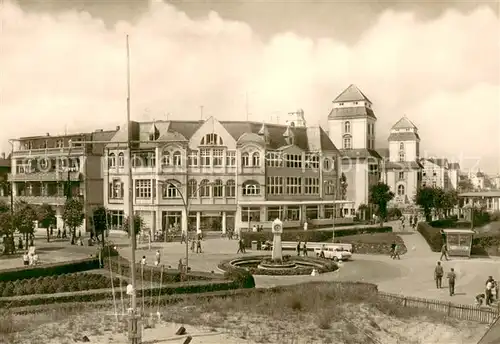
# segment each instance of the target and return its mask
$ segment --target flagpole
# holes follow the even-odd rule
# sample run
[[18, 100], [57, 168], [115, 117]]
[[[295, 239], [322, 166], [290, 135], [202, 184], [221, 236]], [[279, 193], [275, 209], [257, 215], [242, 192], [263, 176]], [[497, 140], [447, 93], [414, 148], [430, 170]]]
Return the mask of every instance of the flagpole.
[[141, 342], [140, 330], [138, 327], [137, 300], [136, 295], [136, 278], [135, 231], [134, 224], [133, 201], [133, 189], [132, 166], [131, 140], [132, 132], [131, 128], [130, 91], [130, 58], [129, 37], [127, 34], [126, 39], [127, 69], [127, 147], [128, 167], [127, 171], [128, 183], [128, 221], [130, 240], [131, 254], [130, 271], [132, 290], [129, 329], [129, 339], [131, 344], [140, 344]]

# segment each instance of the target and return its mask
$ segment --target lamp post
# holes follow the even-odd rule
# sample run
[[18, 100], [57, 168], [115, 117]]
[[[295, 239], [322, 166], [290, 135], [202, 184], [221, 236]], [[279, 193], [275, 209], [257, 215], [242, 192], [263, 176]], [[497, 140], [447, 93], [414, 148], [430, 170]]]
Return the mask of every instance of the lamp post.
[[[182, 190], [177, 185], [172, 182], [167, 180], [168, 181], [157, 181], [164, 186], [165, 184], [173, 187], [180, 196], [182, 201], [185, 213], [186, 219], [186, 229], [185, 251], [186, 269], [186, 273], [188, 272], [189, 262], [189, 243], [188, 239], [189, 227], [189, 211], [191, 203], [189, 200], [190, 198], [186, 197]], [[199, 185], [193, 193], [195, 195], [197, 195], [200, 189], [207, 186], [211, 187], [215, 184], [212, 182], [205, 184]]]

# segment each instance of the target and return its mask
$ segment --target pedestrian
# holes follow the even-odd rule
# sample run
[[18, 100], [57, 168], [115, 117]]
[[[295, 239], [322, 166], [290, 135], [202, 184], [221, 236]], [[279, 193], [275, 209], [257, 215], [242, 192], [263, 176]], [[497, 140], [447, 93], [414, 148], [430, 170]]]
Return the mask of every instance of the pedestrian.
[[392, 244], [391, 243], [390, 258], [393, 258], [394, 256], [396, 246], [396, 242], [394, 240]]
[[451, 268], [450, 271], [447, 276], [450, 296], [454, 296], [455, 294], [455, 289], [456, 275], [454, 271], [454, 268]]
[[396, 258], [399, 260], [400, 260], [399, 247], [398, 243], [397, 245], [396, 243], [394, 250], [393, 259], [397, 259]]
[[441, 266], [441, 262], [437, 262], [434, 273], [434, 277], [436, 282], [436, 287], [439, 289], [441, 289], [442, 285], [442, 280], [444, 273], [443, 267]]
[[444, 243], [441, 249], [441, 254], [440, 261], [442, 261], [443, 256], [447, 261], [449, 260], [448, 255], [447, 245], [445, 244]]
[[57, 238], [61, 238], [61, 232], [60, 228], [58, 228], [57, 233]]
[[308, 256], [307, 243], [308, 242], [304, 242], [303, 247], [303, 254], [304, 256]]
[[403, 215], [401, 218], [401, 231], [404, 231], [405, 229], [405, 218]]
[[321, 248], [319, 256], [321, 258], [325, 258], [325, 254], [324, 251], [325, 247], [324, 244]]
[[158, 250], [157, 249], [155, 256], [155, 266], [159, 266], [161, 257], [160, 251]]
[[301, 242], [299, 241], [296, 248], [297, 254], [297, 256], [300, 256], [301, 246]]
[[145, 266], [147, 264], [146, 260], [146, 256], [143, 256], [141, 260], [141, 265]]
[[255, 225], [253, 225], [252, 230], [252, 232], [257, 232], [258, 230], [257, 231], [257, 226]]
[[486, 282], [485, 289], [485, 305], [487, 305], [487, 306], [491, 304], [493, 300], [493, 293], [492, 295], [493, 287], [493, 283], [494, 281], [492, 276], [489, 276], [489, 277]]
[[30, 258], [28, 252], [26, 251], [23, 256], [23, 264], [24, 266], [28, 266], [30, 262]]
[[180, 243], [182, 244], [187, 241], [187, 238], [184, 232], [181, 233]]
[[202, 253], [201, 242], [200, 238], [199, 240], [198, 238], [196, 241], [196, 253]]
[[240, 253], [245, 253], [244, 251], [244, 247], [243, 240], [241, 239], [239, 239], [238, 243], [238, 247], [237, 254]]
[[306, 231], [308, 230], [308, 223], [306, 220], [303, 225], [303, 230]]
[[183, 273], [184, 267], [184, 265], [181, 258], [180, 260], [179, 258], [178, 267], [179, 272]]

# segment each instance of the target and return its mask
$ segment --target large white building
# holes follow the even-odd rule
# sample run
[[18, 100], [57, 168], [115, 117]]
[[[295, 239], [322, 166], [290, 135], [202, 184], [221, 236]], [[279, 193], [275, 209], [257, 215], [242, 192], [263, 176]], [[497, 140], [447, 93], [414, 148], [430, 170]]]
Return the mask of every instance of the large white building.
[[421, 185], [421, 176], [422, 166], [419, 162], [420, 156], [420, 138], [418, 132], [418, 128], [405, 116], [392, 126], [388, 139], [389, 145], [389, 156], [384, 165], [383, 179], [395, 194], [394, 202], [399, 205], [414, 204], [414, 196]]
[[342, 157], [341, 171], [345, 174], [347, 181], [347, 188], [345, 198], [354, 202], [350, 208], [344, 208], [344, 215], [354, 215], [357, 208], [362, 204], [368, 204], [370, 186], [377, 183], [380, 179], [380, 166], [381, 158], [375, 149], [376, 125], [377, 119], [372, 108], [372, 102], [354, 85], [349, 85], [333, 102], [333, 108], [328, 116], [329, 128], [329, 136], [332, 141], [340, 150]]

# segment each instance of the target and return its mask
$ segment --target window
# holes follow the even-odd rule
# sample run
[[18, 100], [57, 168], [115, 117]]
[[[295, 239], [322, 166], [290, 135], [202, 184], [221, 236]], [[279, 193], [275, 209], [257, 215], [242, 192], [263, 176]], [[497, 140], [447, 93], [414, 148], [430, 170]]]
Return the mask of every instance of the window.
[[404, 196], [405, 194], [405, 187], [403, 185], [399, 185], [397, 190], [398, 196]]
[[151, 198], [152, 194], [152, 184], [151, 180], [147, 179], [148, 180], [136, 180], [135, 185], [135, 197], [138, 198]]
[[193, 198], [197, 197], [197, 181], [194, 179], [190, 179], [188, 182], [188, 196], [189, 198]]
[[205, 179], [200, 182], [199, 193], [200, 193], [200, 197], [210, 197], [210, 189], [209, 180]]
[[213, 186], [213, 197], [223, 197], [223, 182], [220, 180], [216, 180]]
[[189, 152], [188, 159], [188, 165], [191, 166], [198, 166], [198, 152], [197, 150], [193, 150]]
[[243, 152], [241, 156], [241, 163], [242, 167], [246, 167], [250, 166], [250, 156], [248, 152]]
[[405, 160], [405, 156], [404, 152], [399, 152], [399, 160], [400, 162], [404, 162]]
[[254, 152], [252, 155], [252, 166], [256, 167], [260, 166], [260, 153], [258, 152]]
[[266, 166], [269, 167], [282, 167], [282, 154], [279, 152], [275, 152], [271, 151], [266, 153]]
[[260, 207], [242, 207], [241, 210], [241, 221], [244, 222], [260, 222], [261, 218], [260, 213]]
[[202, 145], [223, 145], [223, 141], [221, 137], [214, 133], [210, 133], [210, 134], [205, 135], [204, 139], [203, 137], [200, 143]]
[[223, 166], [224, 149], [214, 149], [213, 152], [213, 166]]
[[27, 144], [27, 149], [29, 150], [33, 149], [33, 143], [32, 141], [28, 141]]
[[344, 133], [350, 133], [351, 131], [351, 125], [349, 121], [346, 121], [344, 124]]
[[309, 220], [318, 219], [319, 217], [319, 215], [318, 206], [306, 206], [306, 219]]
[[279, 219], [283, 219], [283, 211], [282, 207], [268, 207], [267, 210], [267, 220], [269, 221], [273, 221], [278, 218]]
[[323, 161], [323, 166], [324, 170], [328, 171], [329, 172], [333, 166], [333, 164], [331, 164], [330, 158], [325, 158]]
[[398, 180], [404, 180], [405, 178], [405, 173], [403, 172], [398, 172]]
[[325, 195], [334, 195], [335, 193], [335, 181], [333, 180], [326, 180], [325, 183], [325, 189], [324, 191]]
[[148, 153], [146, 156], [146, 166], [149, 167], [155, 167], [156, 165], [156, 154], [154, 153]]
[[211, 166], [211, 153], [209, 149], [202, 149], [200, 152], [200, 165], [203, 166]]
[[49, 166], [50, 162], [47, 158], [40, 158], [38, 164], [38, 168], [41, 170], [46, 171]]
[[343, 149], [352, 149], [351, 138], [351, 137], [347, 135], [348, 136], [344, 136], [343, 141]]
[[226, 151], [226, 166], [231, 167], [237, 166], [236, 165], [236, 152], [234, 151]]
[[405, 147], [404, 148], [404, 143], [402, 142], [400, 142], [399, 146], [399, 150], [404, 151]]
[[115, 168], [116, 166], [116, 157], [114, 153], [110, 153], [108, 156], [108, 167], [111, 168]]
[[110, 185], [109, 194], [109, 198], [112, 199], [123, 199], [124, 189], [124, 183], [120, 181], [122, 180], [116, 179], [114, 179]]
[[243, 187], [243, 195], [246, 196], [255, 195], [259, 195], [260, 193], [260, 185], [255, 181], [247, 181], [242, 185]]
[[118, 155], [118, 167], [124, 167], [125, 160], [124, 157], [124, 153], [122, 152], [121, 151]]
[[316, 153], [308, 153], [310, 154], [306, 154], [305, 161], [305, 166], [306, 168], [315, 169], [319, 169], [319, 155]]
[[298, 206], [288, 206], [287, 210], [286, 219], [289, 221], [298, 221], [300, 218], [300, 207]]
[[181, 152], [177, 151], [173, 153], [173, 158], [172, 160], [173, 166], [181, 166], [182, 164], [182, 157]]
[[285, 155], [286, 167], [289, 168], [302, 168], [302, 155], [292, 154], [287, 154]]
[[310, 195], [315, 195], [319, 194], [319, 180], [320, 179], [316, 178], [307, 177], [306, 179], [305, 177], [304, 193]]
[[57, 140], [56, 143], [56, 147], [59, 148], [63, 148], [63, 140]]
[[369, 137], [371, 134], [371, 126], [369, 122], [367, 125], [367, 133]]
[[226, 192], [225, 195], [227, 197], [235, 197], [236, 189], [235, 185], [235, 181], [233, 180], [229, 180], [226, 182], [225, 191]]
[[286, 180], [287, 194], [292, 195], [297, 195], [302, 193], [302, 181], [300, 177], [287, 177]]
[[433, 181], [432, 183], [432, 187], [435, 188], [437, 187], [437, 185], [436, 181]]
[[162, 191], [163, 189], [163, 194], [162, 196], [164, 199], [169, 198], [176, 198], [180, 197], [179, 186], [180, 188], [180, 183], [177, 181], [171, 181], [163, 183], [163, 186]]
[[267, 181], [266, 186], [268, 195], [282, 195], [283, 193], [283, 177], [275, 176], [271, 176], [273, 177], [267, 177]]

